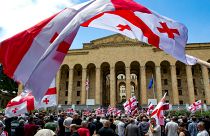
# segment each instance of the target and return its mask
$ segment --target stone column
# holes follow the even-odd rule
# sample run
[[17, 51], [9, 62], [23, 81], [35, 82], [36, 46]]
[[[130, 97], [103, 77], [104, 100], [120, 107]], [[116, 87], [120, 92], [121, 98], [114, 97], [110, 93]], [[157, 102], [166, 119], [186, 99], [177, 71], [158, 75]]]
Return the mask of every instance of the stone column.
[[100, 68], [96, 68], [96, 78], [95, 93], [95, 104], [96, 104], [100, 105], [101, 103], [100, 104], [102, 95], [101, 86], [101, 76], [100, 71], [101, 69]]
[[160, 66], [156, 66], [155, 69], [156, 81], [155, 88], [156, 86], [156, 91], [154, 92], [158, 92], [157, 93], [156, 97], [158, 101], [161, 100], [162, 96], [162, 88], [161, 79], [161, 75]]
[[86, 97], [87, 99], [86, 94], [87, 96], [86, 87], [86, 82], [87, 74], [87, 70], [88, 69], [84, 68], [82, 70], [82, 85], [81, 98], [81, 103], [82, 105], [86, 104]]
[[143, 105], [147, 105], [147, 94], [146, 79], [146, 72], [145, 71], [146, 67], [145, 66], [141, 66], [140, 69], [140, 76], [138, 76], [142, 78], [140, 79], [141, 85], [140, 83], [141, 91], [141, 96], [140, 97], [142, 106]]
[[114, 67], [110, 67], [110, 105], [112, 106], [116, 106], [116, 85], [115, 72]]
[[192, 104], [195, 100], [194, 90], [193, 79], [192, 74], [192, 70], [190, 65], [186, 65], [186, 69], [187, 83], [188, 92], [189, 96], [188, 95], [189, 99], [189, 104]]
[[172, 65], [170, 66], [171, 70], [171, 80], [172, 88], [173, 100], [173, 104], [178, 105], [179, 103], [179, 98], [178, 94], [177, 81], [176, 70], [176, 66], [174, 65]]
[[72, 100], [73, 86], [73, 77], [74, 71], [71, 67], [69, 70], [69, 75], [68, 88], [68, 103], [69, 105], [72, 104]]
[[59, 93], [60, 88], [60, 84], [61, 76], [60, 77], [61, 73], [61, 70], [59, 69], [56, 76], [56, 94], [57, 100], [57, 104], [59, 104], [59, 100], [60, 96], [59, 98], [60, 94], [59, 96], [60, 91]]
[[210, 105], [210, 90], [209, 79], [208, 70], [206, 66], [201, 65], [202, 73], [203, 80], [205, 93], [206, 104], [209, 105]]
[[131, 83], [130, 74], [130, 67], [126, 67], [126, 95], [127, 101], [131, 96], [131, 88], [130, 81]]

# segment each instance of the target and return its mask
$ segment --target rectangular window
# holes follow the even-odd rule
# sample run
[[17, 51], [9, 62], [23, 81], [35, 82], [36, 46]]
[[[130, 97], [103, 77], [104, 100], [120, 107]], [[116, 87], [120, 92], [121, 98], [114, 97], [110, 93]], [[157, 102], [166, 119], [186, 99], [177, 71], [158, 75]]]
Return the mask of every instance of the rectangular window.
[[168, 80], [166, 79], [164, 79], [164, 85], [168, 85]]
[[193, 80], [193, 82], [194, 88], [196, 86], [196, 82], [194, 78]]
[[163, 73], [166, 74], [167, 73], [167, 69], [165, 68], [163, 68]]
[[77, 81], [77, 87], [80, 87], [81, 86], [81, 82], [79, 81]]
[[80, 101], [76, 101], [76, 104], [79, 105], [80, 103]]
[[183, 105], [184, 104], [182, 100], [180, 100], [179, 103], [181, 105]]
[[66, 83], [65, 88], [66, 86], [65, 90], [68, 90], [68, 84], [69, 86], [68, 81], [66, 81]]
[[197, 95], [197, 90], [198, 89], [194, 88], [194, 94]]
[[181, 79], [177, 79], [178, 88], [179, 87], [181, 87]]
[[67, 103], [69, 102], [65, 101], [65, 105], [67, 105]]
[[178, 90], [179, 95], [181, 96], [182, 94], [182, 90]]
[[204, 100], [205, 105], [206, 104], [206, 100]]
[[81, 71], [77, 71], [77, 75], [80, 76], [81, 76]]
[[176, 68], [176, 75], [180, 75], [180, 68]]
[[80, 96], [80, 91], [77, 91], [77, 96]]
[[65, 96], [68, 96], [68, 91], [65, 91]]

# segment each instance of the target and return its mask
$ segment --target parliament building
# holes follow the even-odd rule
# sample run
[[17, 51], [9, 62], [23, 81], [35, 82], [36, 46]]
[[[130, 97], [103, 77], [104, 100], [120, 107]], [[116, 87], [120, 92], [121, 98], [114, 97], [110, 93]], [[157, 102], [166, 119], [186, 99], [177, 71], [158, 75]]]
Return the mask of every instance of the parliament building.
[[[193, 66], [186, 65], [181, 62], [176, 60], [169, 55], [159, 49], [144, 43], [126, 37], [119, 34], [108, 36], [94, 40], [89, 43], [84, 43], [82, 49], [77, 49], [69, 50], [56, 76], [56, 83], [58, 99], [58, 104], [67, 105], [86, 105], [86, 99], [92, 99], [95, 105], [99, 105], [108, 106], [108, 105], [115, 106], [118, 104], [122, 104], [124, 101], [132, 96], [136, 96], [141, 106], [142, 105], [148, 105], [148, 99], [155, 99], [160, 100], [165, 92], [167, 92], [166, 101], [174, 105], [191, 104], [196, 100], [200, 100], [210, 106], [210, 69], [204, 66], [197, 64]], [[210, 62], [210, 43], [192, 43], [187, 45], [186, 49], [186, 53], [206, 61]], [[147, 88], [152, 78], [153, 80], [153, 87], [150, 89]]]

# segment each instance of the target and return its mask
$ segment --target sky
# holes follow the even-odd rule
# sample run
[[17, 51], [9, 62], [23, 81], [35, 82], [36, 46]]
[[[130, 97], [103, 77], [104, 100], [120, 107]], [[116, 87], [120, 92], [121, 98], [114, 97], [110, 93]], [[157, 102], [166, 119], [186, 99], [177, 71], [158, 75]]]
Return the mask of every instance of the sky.
[[[44, 19], [56, 13], [66, 7], [70, 7], [76, 4], [87, 1], [88, 0], [0, 0], [0, 41], [1, 41], [13, 35], [34, 25]], [[167, 17], [180, 22], [186, 25], [188, 29], [188, 43], [201, 43], [210, 42], [210, 0], [200, 0], [202, 1], [196, 0], [135, 0], [135, 1], [160, 14]], [[109, 31], [93, 28], [80, 27], [80, 29], [72, 44], [71, 49], [79, 49], [83, 47], [83, 43], [87, 43], [95, 39], [110, 35], [115, 33]]]

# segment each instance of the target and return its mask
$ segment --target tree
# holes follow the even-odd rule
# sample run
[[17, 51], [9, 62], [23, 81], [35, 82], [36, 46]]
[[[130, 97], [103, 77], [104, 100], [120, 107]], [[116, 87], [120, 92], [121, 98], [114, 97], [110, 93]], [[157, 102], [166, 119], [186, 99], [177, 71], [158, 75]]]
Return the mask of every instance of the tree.
[[15, 81], [11, 79], [3, 73], [3, 67], [0, 63], [0, 90], [4, 90], [10, 92], [8, 93], [13, 93], [11, 92], [16, 91], [17, 93], [18, 89], [18, 85]]

